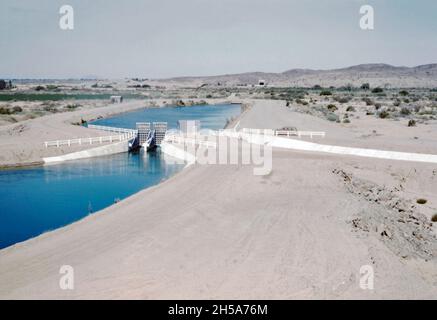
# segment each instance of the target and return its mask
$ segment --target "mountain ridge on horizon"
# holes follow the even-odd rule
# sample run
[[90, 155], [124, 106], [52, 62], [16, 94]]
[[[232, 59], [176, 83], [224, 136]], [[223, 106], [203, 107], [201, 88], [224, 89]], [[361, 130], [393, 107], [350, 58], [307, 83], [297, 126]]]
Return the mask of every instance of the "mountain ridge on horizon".
[[[182, 76], [166, 78], [157, 78], [139, 77], [143, 81], [179, 87], [183, 86], [198, 87], [203, 85], [218, 86], [253, 86], [259, 84], [259, 80], [264, 80], [269, 86], [288, 87], [311, 87], [317, 85], [325, 87], [334, 86], [338, 87], [347, 85], [358, 86], [368, 82], [371, 86], [398, 87], [418, 87], [437, 88], [437, 63], [424, 64], [410, 67], [404, 66], [396, 66], [384, 63], [366, 63], [333, 69], [320, 69], [298, 68], [291, 69], [281, 72], [268, 72], [258, 71], [241, 73], [205, 76]], [[119, 79], [113, 78], [105, 78], [93, 75], [85, 77], [71, 78], [61, 79], [63, 78], [4, 78], [8, 79], [22, 81], [60, 81], [64, 80], [79, 81], [111, 81], [133, 79], [135, 77], [124, 77]]]
[[424, 64], [411, 67], [401, 66], [396, 66], [384, 63], [369, 63], [350, 66], [342, 68], [317, 70], [319, 69], [314, 69], [296, 68], [277, 73], [273, 72], [264, 72], [258, 71], [232, 74], [228, 74], [208, 76], [186, 76], [163, 79], [156, 79], [156, 81], [164, 82], [166, 81], [197, 85], [205, 84], [210, 85], [256, 85], [261, 79], [274, 86], [300, 86], [304, 87], [309, 86], [320, 85], [325, 86], [330, 85], [334, 86], [357, 85], [366, 82], [372, 85], [402, 87], [437, 87], [437, 63]]
[[301, 68], [296, 68], [288, 69], [284, 71], [280, 72], [258, 71], [253, 71], [233, 73], [227, 73], [215, 75], [199, 76], [194, 75], [192, 76], [181, 76], [162, 78], [155, 79], [158, 80], [181, 79], [188, 78], [202, 78], [215, 77], [232, 76], [252, 74], [284, 74], [296, 72], [328, 72], [350, 70], [359, 70], [382, 69], [401, 70], [431, 68], [437, 68], [437, 63], [422, 64], [410, 67], [406, 66], [398, 66], [385, 63], [363, 63], [344, 67], [325, 69]]

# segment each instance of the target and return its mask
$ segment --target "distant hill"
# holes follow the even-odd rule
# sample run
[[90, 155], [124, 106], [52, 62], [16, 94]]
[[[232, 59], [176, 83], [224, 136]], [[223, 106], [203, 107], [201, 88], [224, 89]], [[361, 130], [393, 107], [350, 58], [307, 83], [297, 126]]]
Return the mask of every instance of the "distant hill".
[[372, 87], [376, 86], [391, 87], [416, 87], [437, 88], [437, 64], [430, 64], [413, 67], [394, 66], [386, 64], [362, 64], [345, 68], [329, 70], [293, 69], [280, 73], [275, 73], [255, 72], [203, 77], [183, 77], [160, 80], [159, 81], [181, 86], [192, 86], [211, 85], [215, 86], [219, 84], [223, 86], [252, 85], [257, 85], [260, 79], [265, 80], [270, 86], [286, 86], [309, 87], [320, 85], [325, 87], [334, 86], [336, 87], [350, 85], [359, 86], [363, 83], [369, 83]]

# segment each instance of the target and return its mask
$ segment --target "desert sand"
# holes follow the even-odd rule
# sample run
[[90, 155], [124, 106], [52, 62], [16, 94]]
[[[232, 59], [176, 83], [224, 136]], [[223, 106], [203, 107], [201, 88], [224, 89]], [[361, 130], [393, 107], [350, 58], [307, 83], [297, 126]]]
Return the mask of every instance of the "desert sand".
[[[250, 165], [193, 165], [163, 183], [140, 192], [110, 207], [70, 225], [0, 251], [0, 299], [44, 298], [91, 299], [99, 298], [122, 299], [221, 299], [239, 298], [258, 299], [304, 299], [433, 298], [437, 297], [437, 249], [436, 226], [430, 223], [430, 216], [437, 212], [437, 166], [429, 164], [371, 159], [273, 149], [273, 171], [267, 176], [254, 176]], [[283, 101], [251, 101], [253, 106], [236, 123], [241, 128], [275, 128], [293, 125], [302, 130], [327, 131], [326, 143], [335, 141], [337, 145], [366, 147], [436, 153], [435, 146], [399, 137], [396, 122], [383, 128], [384, 135], [359, 139], [362, 129], [335, 124], [289, 110]], [[362, 290], [359, 285], [361, 265], [372, 265], [375, 271], [375, 290]], [[76, 281], [74, 290], [61, 290], [59, 286], [61, 265], [72, 265]], [[418, 127], [415, 135], [427, 135], [428, 127]], [[427, 198], [427, 205], [416, 204], [416, 198]]]

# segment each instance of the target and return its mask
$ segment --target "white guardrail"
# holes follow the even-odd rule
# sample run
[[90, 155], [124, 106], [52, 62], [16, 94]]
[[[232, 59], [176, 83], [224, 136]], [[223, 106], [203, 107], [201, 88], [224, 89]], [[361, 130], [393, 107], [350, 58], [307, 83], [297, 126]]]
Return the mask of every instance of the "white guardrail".
[[97, 143], [101, 144], [106, 142], [113, 143], [111, 142], [122, 141], [127, 140], [133, 138], [136, 134], [129, 132], [131, 133], [126, 133], [117, 135], [97, 137], [83, 138], [72, 139], [64, 140], [60, 140], [48, 141], [44, 142], [45, 148], [52, 147], [70, 146], [75, 145], [83, 145], [87, 144], [89, 145]]
[[208, 148], [216, 148], [217, 144], [214, 142], [210, 141], [200, 140], [197, 138], [191, 138], [175, 135], [168, 135], [168, 133], [165, 137], [164, 141], [167, 142], [179, 144], [183, 144], [196, 145]]
[[120, 133], [131, 133], [136, 134], [137, 132], [138, 131], [134, 129], [130, 129], [113, 127], [97, 125], [88, 124], [90, 125], [86, 126], [90, 129], [94, 129], [104, 131]]
[[242, 131], [243, 133], [252, 134], [266, 135], [273, 136], [298, 137], [300, 138], [304, 136], [308, 136], [311, 138], [316, 137], [320, 137], [324, 138], [327, 134], [325, 132], [311, 131], [307, 131], [285, 130], [279, 130], [265, 129], [261, 129], [243, 128]]

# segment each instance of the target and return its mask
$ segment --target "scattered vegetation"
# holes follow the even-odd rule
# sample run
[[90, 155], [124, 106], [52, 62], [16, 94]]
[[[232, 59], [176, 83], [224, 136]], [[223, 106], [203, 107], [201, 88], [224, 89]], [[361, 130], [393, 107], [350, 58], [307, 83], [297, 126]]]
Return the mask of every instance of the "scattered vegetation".
[[406, 107], [402, 107], [404, 108], [401, 108], [400, 114], [405, 116], [406, 115], [410, 115], [411, 111]]
[[360, 88], [363, 90], [369, 90], [370, 88], [370, 84], [368, 83], [363, 83]]
[[350, 96], [334, 96], [333, 100], [334, 99], [337, 102], [342, 104], [350, 102], [352, 99], [352, 97]]
[[408, 125], [408, 127], [412, 127], [416, 126], [416, 121], [414, 119], [410, 119], [412, 120], [409, 120]]
[[16, 106], [12, 108], [8, 107], [0, 107], [0, 114], [5, 115], [10, 115], [20, 113], [24, 110], [21, 107], [17, 106]]
[[65, 106], [66, 109], [70, 111], [72, 111], [80, 107], [80, 105], [78, 104], [69, 104]]
[[419, 204], [426, 204], [427, 202], [427, 200], [422, 198], [420, 198], [415, 201]]
[[336, 111], [338, 110], [337, 106], [333, 104], [329, 104], [327, 107], [328, 110], [332, 112]]
[[331, 96], [332, 94], [332, 92], [328, 90], [323, 90], [320, 92], [320, 96]]
[[335, 113], [331, 112], [326, 115], [327, 120], [334, 122], [338, 122], [339, 120], [338, 114], [337, 116]]
[[374, 105], [374, 101], [371, 99], [367, 97], [364, 97], [363, 100], [366, 104], [368, 106]]
[[384, 119], [389, 117], [390, 115], [388, 111], [384, 110], [380, 112], [379, 112], [378, 116], [380, 117], [378, 118]]

